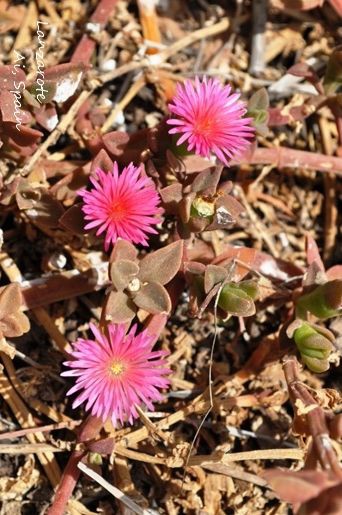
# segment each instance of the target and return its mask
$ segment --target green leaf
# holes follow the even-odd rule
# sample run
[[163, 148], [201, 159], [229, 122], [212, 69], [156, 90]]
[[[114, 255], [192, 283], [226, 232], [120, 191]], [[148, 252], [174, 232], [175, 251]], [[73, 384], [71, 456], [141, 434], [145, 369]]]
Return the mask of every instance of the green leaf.
[[306, 322], [300, 324], [299, 320], [295, 321], [296, 328], [293, 333], [293, 338], [300, 353], [302, 361], [304, 362], [309, 369], [316, 373], [321, 373], [325, 371], [329, 368], [329, 364], [328, 359], [330, 354], [333, 349], [333, 343], [334, 337], [331, 332], [314, 324]]
[[254, 315], [256, 310], [253, 300], [243, 289], [240, 289], [239, 284], [229, 283], [223, 287], [219, 298], [218, 305], [223, 310], [232, 315], [245, 317]]
[[337, 316], [341, 313], [342, 293], [342, 280], [338, 279], [335, 279], [317, 287], [312, 291], [300, 297], [297, 302], [297, 313], [300, 315], [310, 312], [318, 318], [322, 320]]

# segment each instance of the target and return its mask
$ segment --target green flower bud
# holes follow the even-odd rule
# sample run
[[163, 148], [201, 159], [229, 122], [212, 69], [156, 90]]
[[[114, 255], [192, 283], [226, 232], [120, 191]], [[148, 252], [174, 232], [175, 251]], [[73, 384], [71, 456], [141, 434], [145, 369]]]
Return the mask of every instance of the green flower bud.
[[304, 322], [294, 331], [293, 336], [294, 340], [301, 355], [302, 360], [310, 370], [317, 373], [321, 373], [329, 369], [329, 364], [328, 359], [333, 347], [332, 343], [334, 339], [333, 334], [329, 331], [316, 325]]
[[99, 453], [93, 452], [89, 452], [88, 455], [88, 461], [90, 465], [102, 465], [102, 457]]
[[[225, 311], [233, 315], [238, 316], [250, 316], [255, 314], [255, 307], [253, 299], [244, 289], [243, 287], [240, 287], [241, 283], [238, 284], [234, 283], [229, 283], [224, 286], [220, 294], [218, 302], [218, 306]], [[252, 290], [251, 285], [247, 286], [247, 290]], [[246, 283], [250, 281], [245, 281]]]
[[196, 197], [192, 203], [190, 213], [191, 217], [197, 217], [211, 219], [215, 213], [215, 206], [214, 202], [207, 201], [200, 197]]
[[321, 320], [337, 316], [342, 312], [341, 308], [342, 306], [342, 280], [336, 279], [319, 286], [312, 291], [300, 297], [297, 302], [297, 313], [301, 317], [308, 311]]

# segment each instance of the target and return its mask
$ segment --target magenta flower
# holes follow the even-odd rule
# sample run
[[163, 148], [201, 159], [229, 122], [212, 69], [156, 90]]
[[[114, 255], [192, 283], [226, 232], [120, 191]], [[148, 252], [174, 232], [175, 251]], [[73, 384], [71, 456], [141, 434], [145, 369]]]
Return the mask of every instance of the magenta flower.
[[216, 79], [209, 79], [205, 77], [201, 83], [197, 76], [194, 85], [190, 80], [186, 80], [182, 85], [178, 84], [176, 94], [172, 102], [168, 107], [175, 117], [167, 120], [168, 124], [176, 126], [169, 130], [169, 134], [182, 134], [178, 140], [177, 145], [187, 142], [187, 150], [207, 158], [213, 153], [227, 166], [228, 160], [240, 154], [248, 144], [248, 139], [254, 135], [254, 129], [251, 125], [252, 118], [243, 118], [247, 110], [245, 103], [238, 100], [240, 95], [236, 93], [232, 94], [230, 85], [224, 86]]
[[90, 181], [94, 187], [90, 191], [82, 190], [78, 194], [83, 197], [83, 203], [82, 209], [85, 215], [85, 220], [89, 221], [85, 227], [86, 231], [97, 227], [96, 236], [106, 232], [105, 241], [105, 251], [109, 249], [110, 243], [114, 244], [119, 237], [136, 244], [148, 245], [146, 236], [149, 232], [154, 234], [158, 232], [152, 226], [160, 222], [159, 216], [163, 210], [158, 207], [160, 199], [152, 180], [141, 175], [141, 170], [133, 165], [133, 163], [123, 169], [120, 176], [117, 163], [115, 161], [113, 171], [106, 173], [98, 168], [95, 178], [91, 177]]
[[122, 424], [126, 421], [132, 424], [138, 414], [135, 406], [145, 404], [150, 411], [154, 409], [152, 402], [163, 400], [158, 389], [169, 387], [170, 381], [165, 377], [172, 371], [165, 367], [166, 361], [160, 358], [166, 355], [167, 351], [152, 351], [153, 339], [146, 330], [135, 336], [136, 324], [125, 337], [125, 324], [108, 324], [108, 337], [101, 333], [95, 325], [89, 324], [95, 340], [78, 339], [73, 345], [73, 349], [70, 353], [74, 360], [63, 363], [72, 370], [60, 374], [64, 376], [77, 377], [75, 385], [68, 391], [67, 395], [79, 392], [72, 406], [74, 408], [87, 401], [85, 409], [105, 422], [109, 417], [115, 427], [119, 420]]

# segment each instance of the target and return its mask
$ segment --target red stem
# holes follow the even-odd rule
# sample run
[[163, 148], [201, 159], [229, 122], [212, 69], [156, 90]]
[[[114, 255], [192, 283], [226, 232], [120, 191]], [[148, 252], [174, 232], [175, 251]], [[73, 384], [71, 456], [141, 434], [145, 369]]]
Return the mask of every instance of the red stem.
[[[309, 456], [311, 464], [314, 460], [313, 452], [320, 463], [323, 470], [331, 471], [340, 479], [342, 479], [342, 471], [335, 450], [332, 445], [329, 434], [329, 429], [327, 423], [327, 417], [325, 412], [312, 396], [305, 384], [300, 381], [299, 374], [299, 364], [295, 356], [288, 356], [284, 361], [283, 368], [288, 387], [290, 397], [296, 416], [304, 418], [309, 433], [312, 437], [313, 446]], [[302, 406], [306, 408], [311, 408], [305, 414], [301, 414], [299, 409], [298, 400], [300, 401]]]
[[[73, 451], [71, 455], [64, 471], [59, 485], [56, 491], [54, 500], [52, 505], [48, 511], [48, 515], [64, 515], [69, 500], [75, 487], [80, 475], [80, 471], [77, 466], [80, 460], [88, 453], [85, 449], [81, 451]], [[81, 427], [78, 434], [77, 441], [79, 444], [95, 438], [101, 429], [102, 425], [102, 421], [99, 419], [92, 416], [89, 416]]]
[[[342, 145], [342, 108], [335, 100], [335, 99], [330, 102], [329, 106], [335, 118], [338, 136], [338, 144], [341, 149]], [[342, 0], [341, 1], [341, 10], [342, 8]]]
[[258, 148], [254, 150], [252, 154], [243, 158], [239, 164], [243, 162], [250, 164], [273, 164], [279, 168], [302, 168], [308, 170], [314, 170], [324, 172], [333, 172], [338, 175], [342, 175], [342, 158], [323, 154], [297, 150], [285, 147], [279, 147], [277, 148]]
[[80, 475], [80, 471], [77, 466], [80, 460], [86, 455], [86, 451], [73, 451], [70, 457], [61, 479], [61, 480], [56, 491], [55, 497], [52, 505], [49, 509], [47, 513], [49, 515], [61, 515], [65, 513], [66, 507], [69, 500], [75, 487]]
[[[72, 56], [71, 62], [75, 63], [80, 62], [85, 63], [89, 63], [96, 47], [96, 41], [86, 34], [83, 35]], [[101, 0], [99, 4], [90, 18], [90, 22], [95, 24], [99, 24], [104, 26], [107, 22], [118, 0]]]

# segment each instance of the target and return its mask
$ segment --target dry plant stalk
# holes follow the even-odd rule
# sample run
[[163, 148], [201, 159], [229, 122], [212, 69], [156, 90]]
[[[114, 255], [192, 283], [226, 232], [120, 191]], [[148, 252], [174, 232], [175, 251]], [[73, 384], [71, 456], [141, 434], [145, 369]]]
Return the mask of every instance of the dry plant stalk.
[[[33, 418], [26, 406], [14, 389], [10, 381], [1, 373], [0, 380], [0, 392], [5, 401], [9, 406], [14, 415], [22, 428], [31, 427], [34, 423]], [[41, 463], [52, 486], [55, 487], [59, 484], [61, 476], [61, 472], [52, 452], [45, 449], [37, 453], [38, 458]], [[27, 439], [33, 444], [42, 443], [44, 444], [45, 440], [43, 433], [26, 434]], [[2, 355], [1, 358], [6, 367], [11, 360], [6, 355]]]
[[303, 419], [307, 425], [307, 429], [312, 437], [313, 450], [316, 460], [318, 460], [323, 470], [333, 471], [336, 476], [342, 479], [342, 470], [335, 450], [331, 442], [329, 435], [330, 432], [327, 424], [326, 415], [323, 410], [317, 403], [299, 377], [299, 365], [296, 357], [285, 357], [283, 366], [286, 380], [288, 385], [290, 397], [296, 416]]

